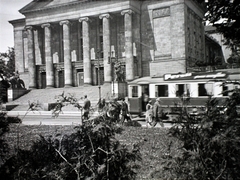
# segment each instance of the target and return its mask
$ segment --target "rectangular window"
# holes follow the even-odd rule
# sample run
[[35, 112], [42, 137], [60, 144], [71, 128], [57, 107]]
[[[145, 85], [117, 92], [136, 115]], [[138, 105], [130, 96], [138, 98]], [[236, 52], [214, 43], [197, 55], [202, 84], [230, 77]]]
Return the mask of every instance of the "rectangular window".
[[184, 86], [186, 85], [182, 84], [177, 84], [176, 87], [176, 97], [179, 97], [183, 95], [184, 93]]
[[228, 96], [228, 92], [225, 92], [228, 90], [228, 86], [222, 86], [223, 88], [223, 96]]
[[184, 95], [185, 93], [185, 96], [191, 96], [190, 91], [190, 84], [177, 84], [176, 87], [176, 97], [180, 97]]
[[156, 85], [155, 88], [155, 97], [168, 97], [168, 85]]
[[211, 83], [205, 83], [207, 84], [203, 83], [199, 83], [201, 84], [198, 84], [198, 96], [206, 96], [213, 95], [213, 84]]
[[100, 58], [103, 58], [103, 36], [101, 35], [99, 36], [100, 40], [99, 38], [100, 42]]
[[138, 86], [132, 86], [132, 97], [138, 97]]

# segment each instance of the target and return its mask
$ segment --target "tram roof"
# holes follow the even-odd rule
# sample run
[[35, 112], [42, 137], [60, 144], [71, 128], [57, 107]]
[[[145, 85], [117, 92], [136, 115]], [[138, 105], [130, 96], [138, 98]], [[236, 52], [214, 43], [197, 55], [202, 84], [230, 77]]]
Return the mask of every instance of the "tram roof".
[[206, 72], [204, 73], [195, 73], [175, 74], [167, 74], [162, 77], [150, 77], [150, 76], [138, 78], [128, 83], [130, 85], [157, 84], [162, 83], [160, 84], [179, 83], [190, 83], [201, 82], [203, 83], [212, 82], [216, 80], [225, 80], [227, 79], [238, 80], [240, 79], [240, 75], [238, 74], [231, 74], [224, 72]]

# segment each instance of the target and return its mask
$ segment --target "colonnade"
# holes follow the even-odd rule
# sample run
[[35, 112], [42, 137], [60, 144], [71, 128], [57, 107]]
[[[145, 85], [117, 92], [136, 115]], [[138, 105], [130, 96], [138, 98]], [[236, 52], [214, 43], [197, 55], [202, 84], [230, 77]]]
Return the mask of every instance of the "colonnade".
[[[126, 81], [134, 80], [134, 63], [133, 52], [132, 17], [133, 11], [129, 9], [130, 10], [123, 10], [120, 14], [124, 16], [125, 39], [126, 77]], [[63, 47], [64, 69], [64, 77], [65, 87], [71, 87], [73, 83], [71, 54], [70, 41], [70, 20], [63, 20], [58, 23], [62, 26], [63, 36]], [[78, 22], [82, 23], [83, 55], [84, 81], [84, 84], [92, 85], [92, 79], [90, 51], [90, 31], [89, 22], [91, 17], [81, 17]], [[104, 75], [104, 82], [109, 83], [112, 81], [111, 64], [108, 63], [108, 57], [111, 50], [110, 27], [110, 19], [111, 15], [107, 13], [99, 15], [99, 18], [102, 19], [103, 29], [103, 53]], [[41, 25], [44, 30], [44, 43], [46, 73], [46, 87], [50, 88], [54, 87], [54, 76], [53, 61], [51, 43], [51, 23], [46, 23]], [[37, 84], [36, 71], [36, 67], [34, 51], [34, 45], [33, 26], [25, 26], [28, 33], [28, 59], [29, 81], [29, 88], [36, 88]]]

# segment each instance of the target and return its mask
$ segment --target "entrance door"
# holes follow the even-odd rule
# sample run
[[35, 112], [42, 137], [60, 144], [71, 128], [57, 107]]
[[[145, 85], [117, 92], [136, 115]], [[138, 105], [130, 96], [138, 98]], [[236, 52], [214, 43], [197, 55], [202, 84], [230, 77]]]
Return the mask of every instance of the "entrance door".
[[82, 72], [78, 72], [77, 74], [78, 86], [83, 86], [84, 84], [84, 73]]
[[103, 85], [104, 81], [104, 71], [103, 67], [100, 67], [99, 74], [100, 78], [98, 78], [98, 68], [97, 71], [97, 85], [99, 80], [100, 80], [100, 85]]
[[59, 71], [59, 88], [64, 87], [65, 84], [64, 79], [64, 71]]
[[45, 89], [46, 87], [46, 72], [42, 72], [41, 75], [41, 85], [42, 89]]
[[149, 84], [145, 84], [143, 85], [142, 86], [142, 111], [146, 111], [146, 106], [149, 100]]

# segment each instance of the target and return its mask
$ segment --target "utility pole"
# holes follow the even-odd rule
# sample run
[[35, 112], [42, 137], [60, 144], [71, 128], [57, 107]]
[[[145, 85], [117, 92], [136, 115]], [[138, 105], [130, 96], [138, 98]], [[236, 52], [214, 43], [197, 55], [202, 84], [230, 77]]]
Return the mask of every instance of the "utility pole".
[[98, 49], [97, 53], [98, 65], [98, 81], [99, 95], [99, 99], [101, 99], [101, 90], [100, 77], [100, 60], [99, 62], [100, 56], [100, 52]]

